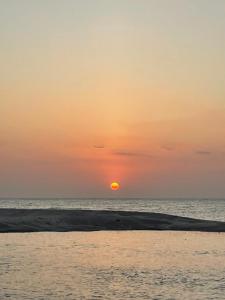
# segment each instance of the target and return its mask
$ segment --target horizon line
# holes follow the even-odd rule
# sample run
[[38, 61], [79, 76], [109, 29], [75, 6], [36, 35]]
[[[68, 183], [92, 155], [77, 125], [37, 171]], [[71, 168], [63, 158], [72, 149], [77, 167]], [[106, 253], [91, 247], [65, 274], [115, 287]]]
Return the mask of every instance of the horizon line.
[[30, 196], [21, 197], [23, 196], [8, 197], [0, 196], [0, 200], [61, 200], [59, 199], [66, 200], [87, 200], [91, 199], [96, 200], [108, 200], [112, 199], [113, 200], [120, 199], [129, 200], [127, 199], [134, 200], [184, 200], [195, 200], [193, 199], [200, 200], [225, 200], [225, 196], [223, 197], [199, 197], [195, 196], [191, 197], [186, 196], [178, 197], [152, 197], [154, 196], [146, 197], [137, 197], [139, 196], [133, 197], [93, 197], [87, 196], [83, 197], [73, 196], [75, 197], [54, 196], [56, 197], [51, 196], [47, 197], [48, 196], [40, 197], [34, 196], [28, 197]]

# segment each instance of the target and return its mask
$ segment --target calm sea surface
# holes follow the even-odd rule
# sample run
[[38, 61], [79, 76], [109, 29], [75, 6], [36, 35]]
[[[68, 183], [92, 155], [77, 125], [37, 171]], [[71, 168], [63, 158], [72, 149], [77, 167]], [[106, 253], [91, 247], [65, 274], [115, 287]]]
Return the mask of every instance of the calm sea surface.
[[32, 299], [41, 300], [66, 299], [70, 300], [89, 299], [117, 300], [137, 299], [180, 300], [225, 299], [225, 234], [214, 233], [145, 231], [107, 232], [100, 232], [46, 233], [0, 234], [0, 299], [16, 299], [23, 300]]
[[213, 220], [225, 221], [225, 199], [153, 199], [145, 199], [141, 198], [133, 199], [125, 198], [118, 199], [120, 198], [97, 199], [93, 198], [73, 199], [7, 199], [1, 198], [0, 201], [0, 208], [30, 208], [28, 209], [37, 208], [46, 208], [69, 209], [81, 209], [120, 210], [154, 212], [165, 213], [182, 216]]
[[[98, 299], [107, 300], [149, 299], [160, 300], [217, 300], [225, 299], [225, 233], [219, 233], [142, 231], [108, 232], [96, 232], [44, 233], [20, 233], [0, 234], [0, 299], [27, 300], [42, 300], [77, 300], [81, 299], [90, 300]], [[225, 200], [195, 199], [166, 199], [162, 200], [152, 199], [0, 199], [0, 207], [17, 208], [99, 209], [118, 210], [151, 211], [198, 218], [225, 221]]]

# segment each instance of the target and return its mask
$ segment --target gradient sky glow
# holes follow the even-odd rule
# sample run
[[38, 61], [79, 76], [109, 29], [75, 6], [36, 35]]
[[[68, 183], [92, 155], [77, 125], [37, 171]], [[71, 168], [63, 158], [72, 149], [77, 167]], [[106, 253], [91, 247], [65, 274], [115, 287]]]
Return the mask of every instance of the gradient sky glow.
[[[66, 0], [62, 1], [56, 0], [1, 0], [0, 5], [0, 154], [0, 196], [34, 196], [38, 197], [51, 196], [97, 196], [188, 197], [225, 197], [225, 7], [225, 0]], [[116, 192], [110, 190], [111, 181], [120, 181], [121, 190]]]

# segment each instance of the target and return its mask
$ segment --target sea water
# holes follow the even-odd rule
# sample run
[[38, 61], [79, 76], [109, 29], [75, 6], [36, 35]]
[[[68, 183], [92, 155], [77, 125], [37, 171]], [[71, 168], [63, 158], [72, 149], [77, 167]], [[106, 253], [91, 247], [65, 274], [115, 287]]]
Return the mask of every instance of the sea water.
[[203, 219], [225, 221], [225, 199], [165, 199], [131, 198], [68, 198], [47, 199], [29, 198], [24, 199], [20, 198], [8, 199], [0, 198], [0, 208], [25, 208], [30, 209], [39, 208], [74, 209], [84, 209], [107, 210], [137, 211], [152, 212], [164, 213], [176, 215]]
[[39, 300], [60, 300], [64, 299], [73, 300], [85, 299], [89, 300], [98, 299], [109, 300], [113, 299], [124, 300], [132, 299], [187, 300], [225, 299], [225, 233], [177, 232], [145, 231], [106, 232], [96, 232], [44, 233], [0, 234], [0, 299]]
[[[147, 299], [162, 300], [190, 300], [225, 299], [225, 233], [143, 231], [107, 232], [96, 232], [44, 233], [14, 233], [0, 234], [0, 299], [25, 300], [29, 299], [46, 300], [60, 299], [77, 300], [81, 299], [88, 300], [98, 299], [109, 300]], [[83, 199], [0, 199], [0, 208], [20, 208], [95, 209], [140, 211], [150, 211], [206, 219], [225, 221], [225, 200], [221, 199], [126, 199], [102, 199], [87, 198]]]

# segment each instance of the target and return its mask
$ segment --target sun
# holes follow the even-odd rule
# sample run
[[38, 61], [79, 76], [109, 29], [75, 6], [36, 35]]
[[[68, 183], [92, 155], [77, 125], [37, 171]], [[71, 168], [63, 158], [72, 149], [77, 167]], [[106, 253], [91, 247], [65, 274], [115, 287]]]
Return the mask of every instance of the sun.
[[119, 190], [120, 188], [120, 184], [117, 182], [112, 182], [110, 186], [113, 191]]

